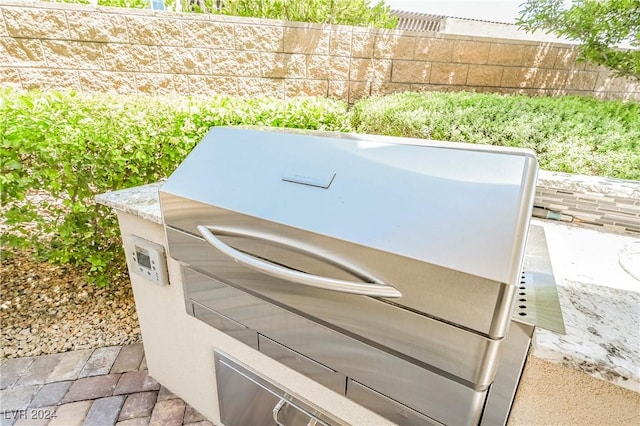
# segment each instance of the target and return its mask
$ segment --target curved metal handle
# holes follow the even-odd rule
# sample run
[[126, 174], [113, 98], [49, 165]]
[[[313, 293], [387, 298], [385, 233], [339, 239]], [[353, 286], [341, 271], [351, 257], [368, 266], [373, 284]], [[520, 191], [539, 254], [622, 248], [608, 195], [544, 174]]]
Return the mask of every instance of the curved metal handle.
[[278, 418], [279, 412], [285, 404], [285, 400], [281, 399], [274, 407], [272, 411], [273, 418], [277, 426], [286, 426], [279, 422]]
[[360, 295], [391, 298], [397, 298], [403, 296], [398, 290], [388, 284], [382, 283], [369, 284], [343, 280], [309, 274], [293, 270], [258, 259], [235, 249], [226, 244], [213, 234], [207, 226], [199, 225], [197, 229], [204, 239], [215, 248], [235, 261], [248, 267], [276, 278], [312, 287], [328, 290]]
[[287, 403], [305, 415], [308, 416], [309, 420], [305, 426], [315, 426], [319, 424], [324, 426], [328, 426], [327, 425], [303, 410], [299, 408], [295, 405], [290, 403], [284, 399], [280, 399], [280, 400], [274, 407], [272, 411], [272, 415], [275, 422], [277, 426], [287, 426], [279, 421], [279, 413], [283, 406]]

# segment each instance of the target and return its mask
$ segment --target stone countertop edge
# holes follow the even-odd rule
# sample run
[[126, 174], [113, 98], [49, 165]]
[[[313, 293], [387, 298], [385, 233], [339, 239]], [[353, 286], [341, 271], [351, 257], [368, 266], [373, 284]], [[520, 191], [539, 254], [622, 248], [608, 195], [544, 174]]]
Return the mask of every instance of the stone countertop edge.
[[[537, 328], [535, 342], [531, 352], [536, 357], [560, 363], [619, 385], [635, 390], [638, 384], [637, 378], [622, 377], [618, 374], [608, 374], [608, 372], [615, 372], [619, 368], [613, 363], [604, 366], [602, 361], [592, 360], [590, 356], [576, 351], [575, 345], [563, 342], [561, 335]], [[160, 206], [158, 191], [163, 182], [159, 182], [146, 185], [100, 194], [95, 197], [95, 202], [149, 221], [162, 225], [163, 221]], [[563, 311], [565, 318], [565, 324], [572, 319], [563, 305]], [[574, 328], [580, 329], [580, 324], [574, 324]], [[585, 293], [582, 298], [590, 296]]]
[[163, 224], [158, 192], [159, 188], [163, 185], [163, 181], [150, 184], [101, 194], [95, 196], [96, 203], [110, 207], [116, 210], [122, 211], [157, 224]]
[[573, 174], [560, 172], [555, 172], [544, 170], [539, 170], [537, 180], [537, 186], [548, 187], [570, 191], [591, 194], [596, 194], [621, 198], [627, 198], [635, 200], [640, 200], [640, 181], [617, 179], [603, 177]]

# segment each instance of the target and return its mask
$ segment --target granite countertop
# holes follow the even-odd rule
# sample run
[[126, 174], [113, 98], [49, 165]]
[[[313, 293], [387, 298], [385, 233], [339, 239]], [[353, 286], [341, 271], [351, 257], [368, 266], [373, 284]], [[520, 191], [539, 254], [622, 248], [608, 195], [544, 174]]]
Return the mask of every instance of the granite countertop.
[[163, 224], [158, 193], [159, 188], [161, 187], [163, 182], [157, 182], [150, 184], [126, 189], [100, 194], [95, 197], [96, 202], [114, 209], [125, 212], [157, 224]]
[[570, 191], [593, 194], [598, 194], [622, 198], [622, 197], [640, 199], [640, 186], [639, 181], [615, 179], [605, 177], [581, 175], [543, 170], [539, 170], [537, 179], [539, 185]]
[[[533, 356], [554, 361], [635, 391], [640, 392], [640, 271], [636, 265], [640, 265], [640, 239], [631, 236], [609, 233], [569, 224], [533, 219], [532, 223], [544, 227], [555, 277], [566, 330], [565, 335], [537, 328], [534, 343]], [[96, 197], [96, 202], [158, 224], [163, 224], [158, 197], [160, 182], [152, 184], [103, 194]]]

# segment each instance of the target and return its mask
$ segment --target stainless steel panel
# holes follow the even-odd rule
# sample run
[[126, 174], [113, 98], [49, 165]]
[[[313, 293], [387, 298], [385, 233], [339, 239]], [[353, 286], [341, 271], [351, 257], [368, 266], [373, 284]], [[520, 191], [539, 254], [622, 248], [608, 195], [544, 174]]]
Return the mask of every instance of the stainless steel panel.
[[[309, 358], [396, 400], [445, 424], [469, 424], [479, 422], [487, 390], [474, 390], [471, 383], [462, 382], [455, 376], [422, 363], [409, 362], [398, 353], [390, 353], [369, 345], [317, 323], [203, 275], [199, 285], [203, 286], [208, 282], [214, 287], [218, 286], [231, 294], [237, 293], [243, 297], [221, 297], [221, 305], [216, 305], [216, 310], [246, 326]], [[214, 303], [215, 298], [205, 297], [207, 304]], [[190, 270], [189, 274], [202, 275]]]
[[513, 321], [509, 334], [506, 338], [503, 349], [503, 353], [500, 365], [494, 382], [489, 391], [485, 408], [480, 425], [494, 426], [495, 425], [506, 425], [508, 418], [529, 350], [531, 341], [534, 331], [534, 326]]
[[[350, 280], [338, 279], [324, 275], [316, 275], [286, 266], [273, 263], [272, 259], [264, 260], [256, 256], [234, 248], [212, 232], [226, 234], [230, 231], [223, 228], [200, 225], [196, 228], [205, 241], [230, 259], [259, 273], [275, 278], [300, 285], [327, 290], [366, 296], [397, 298], [402, 295], [394, 287], [374, 279], [370, 282], [365, 282]], [[233, 231], [232, 235], [238, 235], [238, 231]], [[246, 234], [240, 234], [241, 237], [246, 237]], [[347, 269], [346, 264], [342, 268]]]
[[[206, 273], [213, 278], [187, 271], [187, 294], [193, 300], [243, 324], [293, 349], [297, 349], [271, 334], [262, 332], [266, 328], [271, 333], [280, 332], [265, 319], [254, 320], [264, 308], [256, 306], [255, 298], [251, 298], [246, 292], [366, 343], [396, 354], [417, 364], [425, 363], [431, 370], [441, 372], [479, 390], [485, 389], [493, 380], [499, 357], [500, 340], [493, 340], [468, 331], [398, 307], [373, 298], [339, 293], [294, 285], [259, 274], [230, 260], [199, 238], [167, 228], [170, 255]], [[241, 289], [223, 287], [222, 282]]]
[[432, 371], [428, 365], [416, 365], [397, 356], [367, 345], [293, 314], [270, 304], [266, 303], [258, 313], [247, 310], [247, 319], [244, 323], [290, 348], [386, 395], [445, 424], [471, 424], [479, 422], [487, 391], [476, 391], [468, 385], [454, 381], [456, 378], [443, 372]]
[[479, 422], [487, 394], [487, 390], [477, 391], [453, 380], [445, 374], [438, 374], [412, 364], [390, 354], [373, 351], [369, 348], [358, 348], [361, 350], [349, 354], [353, 359], [354, 365], [347, 376], [386, 396], [412, 408], [443, 424], [458, 425], [471, 425]]
[[[310, 273], [343, 279], [358, 278], [351, 271], [362, 271], [358, 275], [366, 275], [393, 286], [401, 293], [403, 297], [390, 299], [392, 303], [400, 305], [487, 335], [492, 338], [500, 338], [506, 335], [512, 310], [515, 285], [507, 285], [454, 270], [437, 266], [406, 257], [307, 232], [288, 226], [238, 214], [165, 193], [160, 194], [165, 224], [199, 236], [196, 226], [201, 225], [213, 225], [257, 237], [251, 238], [223, 237], [224, 241], [241, 251]], [[349, 264], [348, 272], [335, 264]], [[216, 259], [221, 259], [221, 253], [216, 251]], [[310, 251], [319, 256], [309, 256]], [[169, 245], [170, 254], [173, 248]]]
[[321, 384], [339, 393], [344, 394], [346, 386], [346, 377], [332, 369], [325, 366], [270, 339], [264, 336], [258, 335], [259, 347], [259, 351], [289, 367], [294, 370], [299, 372]]
[[327, 426], [327, 423], [323, 422], [314, 416], [306, 412], [293, 403], [286, 399], [281, 399], [272, 410], [272, 419], [277, 426]]
[[250, 346], [255, 349], [259, 348], [258, 340], [258, 336], [256, 332], [225, 316], [210, 309], [204, 307], [196, 303], [193, 304], [194, 312], [194, 316], [200, 320]]
[[262, 302], [245, 292], [238, 290], [188, 267], [182, 267], [183, 272], [185, 291], [185, 295], [188, 301], [197, 303], [230, 318], [239, 316], [233, 312], [237, 310], [254, 309], [258, 309]]
[[[239, 213], [386, 252], [495, 281], [514, 285], [519, 280], [526, 230], [532, 209], [537, 167], [535, 155], [531, 150], [367, 135], [321, 134], [302, 135], [276, 131], [216, 127], [211, 130], [161, 188], [162, 193], [172, 194]], [[316, 170], [326, 170], [335, 176], [327, 190], [311, 185], [292, 184], [281, 179], [292, 168], [296, 174], [308, 174], [313, 178]], [[198, 223], [202, 225], [218, 225], [214, 223]]]
[[248, 426], [253, 425], [260, 426], [273, 424], [272, 415], [272, 410], [278, 403], [280, 399], [276, 394], [272, 393], [236, 370], [225, 362], [216, 360], [216, 376], [218, 392], [218, 399], [221, 421], [226, 426]]
[[529, 230], [526, 253], [524, 261], [524, 272], [521, 281], [518, 286], [513, 316], [516, 320], [562, 334], [566, 334], [552, 266], [548, 250], [544, 228], [540, 226], [532, 225]]
[[303, 400], [289, 391], [278, 386], [265, 377], [223, 353], [214, 350], [214, 355], [218, 396], [221, 420], [226, 426], [260, 426], [277, 424], [290, 426], [301, 425], [316, 425], [320, 426], [335, 425], [345, 425], [342, 421], [320, 410], [312, 404]]
[[424, 425], [441, 426], [442, 424], [434, 420], [375, 391], [353, 380], [349, 380], [347, 386], [347, 397], [352, 400], [364, 406], [399, 425], [406, 426], [420, 426]]

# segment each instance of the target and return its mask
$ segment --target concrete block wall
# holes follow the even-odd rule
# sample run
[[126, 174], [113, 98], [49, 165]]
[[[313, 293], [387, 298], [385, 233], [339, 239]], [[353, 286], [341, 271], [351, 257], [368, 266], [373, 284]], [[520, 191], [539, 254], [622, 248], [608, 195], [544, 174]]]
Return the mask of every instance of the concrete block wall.
[[426, 32], [391, 31], [356, 27], [295, 23], [281, 21], [78, 5], [11, 0], [0, 3], [0, 85], [27, 89], [73, 89], [86, 92], [213, 94], [237, 95], [250, 97], [264, 95], [284, 98], [305, 95], [325, 96], [352, 102], [363, 97], [410, 90], [468, 90], [537, 95], [582, 94], [607, 98], [640, 100], [640, 84], [612, 77], [606, 69], [575, 62], [576, 48], [570, 45]]

